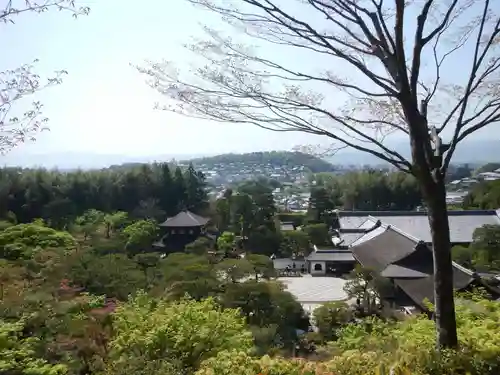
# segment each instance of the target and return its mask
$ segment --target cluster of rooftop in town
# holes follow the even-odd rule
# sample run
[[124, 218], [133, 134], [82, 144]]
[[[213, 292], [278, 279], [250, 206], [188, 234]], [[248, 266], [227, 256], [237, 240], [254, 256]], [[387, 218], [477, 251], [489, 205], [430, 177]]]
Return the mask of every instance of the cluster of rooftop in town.
[[450, 182], [448, 186], [447, 201], [448, 204], [460, 204], [468, 193], [472, 187], [481, 182], [493, 181], [500, 180], [500, 168], [493, 171], [477, 173], [476, 175], [454, 180]]

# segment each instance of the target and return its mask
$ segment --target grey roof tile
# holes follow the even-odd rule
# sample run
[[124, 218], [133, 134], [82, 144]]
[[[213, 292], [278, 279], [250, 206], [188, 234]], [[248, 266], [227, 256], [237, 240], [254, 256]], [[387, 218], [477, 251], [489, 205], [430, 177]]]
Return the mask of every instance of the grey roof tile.
[[381, 226], [369, 232], [365, 233], [360, 237], [353, 242], [352, 241], [351, 246], [356, 246], [361, 244], [374, 238], [383, 233], [387, 230], [387, 226]]
[[413, 240], [397, 232], [391, 228], [385, 228], [381, 227], [367, 234], [372, 234], [382, 228], [383, 232], [363, 242], [354, 245], [351, 250], [355, 258], [365, 267], [373, 270], [379, 272], [386, 268], [389, 265], [412, 253], [417, 243]]
[[[433, 276], [431, 275], [427, 277], [416, 279], [409, 279], [399, 278], [394, 280], [395, 284], [401, 288], [416, 304], [424, 308], [423, 302], [426, 299], [433, 303], [434, 301], [434, 283]], [[453, 282], [455, 290], [461, 290], [467, 288], [474, 279], [458, 268], [454, 267], [453, 270]]]
[[[395, 284], [401, 288], [419, 307], [426, 308], [423, 304], [424, 298], [433, 301], [433, 260], [432, 253], [425, 244], [405, 235], [390, 226], [382, 233], [358, 245], [351, 248], [354, 256], [362, 266], [374, 270], [384, 277], [391, 278]], [[468, 286], [473, 279], [469, 271], [453, 263], [454, 288], [459, 290]]]
[[349, 216], [345, 215], [347, 216], [340, 216], [339, 221], [341, 229], [342, 228], [358, 228], [361, 224], [365, 222], [367, 218], [367, 215], [361, 216]]
[[[431, 239], [430, 228], [426, 212], [416, 211], [341, 211], [339, 214], [341, 228], [362, 228], [371, 224], [367, 221], [371, 216], [373, 220], [379, 219], [385, 224], [394, 226], [404, 232], [425, 242], [430, 243]], [[472, 242], [472, 237], [474, 230], [484, 225], [500, 225], [500, 219], [496, 211], [492, 210], [475, 210], [473, 211], [448, 211], [449, 216], [450, 234], [452, 242], [457, 243], [465, 243]]]
[[351, 252], [349, 251], [317, 251], [319, 252], [314, 252], [310, 254], [307, 258], [308, 261], [324, 261], [331, 262], [335, 261], [340, 262], [354, 262], [355, 260]]
[[418, 278], [427, 277], [430, 275], [410, 268], [403, 267], [399, 265], [395, 264], [390, 264], [383, 270], [379, 274], [383, 277], [390, 278]]
[[197, 227], [206, 225], [210, 219], [199, 216], [189, 211], [182, 211], [174, 216], [169, 218], [164, 222], [158, 225], [164, 227]]
[[365, 235], [365, 233], [361, 233], [357, 232], [359, 233], [341, 233], [341, 235], [340, 237], [342, 241], [340, 245], [346, 246], [350, 246], [353, 243], [360, 238]]

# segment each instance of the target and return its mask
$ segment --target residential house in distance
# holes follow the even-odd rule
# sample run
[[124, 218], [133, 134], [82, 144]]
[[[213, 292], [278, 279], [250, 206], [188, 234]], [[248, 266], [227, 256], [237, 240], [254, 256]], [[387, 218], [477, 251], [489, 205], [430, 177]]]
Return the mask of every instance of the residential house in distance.
[[163, 223], [159, 224], [161, 231], [161, 239], [153, 244], [154, 247], [170, 251], [182, 251], [186, 245], [192, 242], [201, 236], [210, 236], [206, 231], [206, 226], [209, 222], [209, 219], [198, 215], [186, 210], [185, 210], [172, 217], [167, 218]]

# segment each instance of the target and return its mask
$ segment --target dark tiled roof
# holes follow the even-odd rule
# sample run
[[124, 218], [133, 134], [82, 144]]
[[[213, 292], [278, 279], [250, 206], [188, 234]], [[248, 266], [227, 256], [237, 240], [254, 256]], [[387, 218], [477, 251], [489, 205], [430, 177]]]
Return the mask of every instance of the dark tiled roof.
[[351, 246], [356, 246], [369, 240], [383, 233], [387, 230], [387, 226], [380, 226], [368, 232], [366, 232], [360, 237], [351, 243]]
[[339, 244], [345, 246], [349, 246], [364, 235], [364, 233], [356, 232], [358, 233], [341, 233], [340, 239], [343, 241]]
[[[394, 279], [395, 284], [401, 288], [415, 303], [425, 309], [423, 303], [426, 298], [432, 303], [434, 302], [434, 287], [433, 274], [424, 278], [412, 279], [404, 279], [402, 278]], [[466, 289], [474, 279], [457, 267], [453, 267], [453, 283], [456, 290]]]
[[404, 267], [396, 264], [389, 264], [385, 269], [381, 271], [380, 276], [388, 278], [421, 278], [429, 276], [429, 275], [413, 269]]
[[401, 258], [393, 263], [395, 265], [413, 270], [428, 275], [432, 275], [434, 271], [433, 272], [433, 267], [432, 254], [429, 248], [425, 244], [421, 244], [416, 246], [415, 250], [410, 254]]
[[[379, 273], [383, 277], [391, 278], [394, 282], [398, 286], [420, 307], [425, 308], [423, 302], [425, 298], [432, 302], [434, 293], [433, 282], [433, 260], [432, 253], [424, 243], [408, 236], [391, 227], [385, 227], [383, 232], [374, 237], [351, 248], [353, 255], [363, 267], [371, 269]], [[473, 281], [472, 272], [454, 263], [453, 267], [454, 287], [458, 290], [465, 288]]]
[[366, 268], [379, 272], [386, 268], [390, 264], [395, 262], [412, 253], [415, 249], [417, 242], [397, 232], [391, 228], [382, 228], [383, 232], [359, 244], [352, 247], [351, 250], [355, 258]]
[[[366, 221], [370, 217], [381, 220], [385, 224], [391, 225], [412, 236], [429, 243], [431, 242], [430, 230], [426, 211], [339, 211], [339, 220], [341, 229], [361, 227]], [[500, 225], [499, 212], [494, 210], [471, 210], [467, 211], [448, 211], [449, 218], [450, 232], [452, 242], [459, 243], [463, 243], [472, 242], [472, 236], [475, 229], [485, 225]]]
[[[364, 241], [380, 233], [386, 229], [380, 229], [382, 224], [380, 221], [370, 217], [363, 223], [357, 228], [339, 228], [339, 234], [342, 241], [339, 245], [346, 246], [350, 246], [355, 243], [359, 243]], [[368, 234], [372, 232], [372, 234]]]
[[318, 251], [310, 254], [307, 258], [308, 261], [324, 261], [331, 262], [335, 261], [340, 262], [354, 262], [355, 260], [351, 252], [349, 251]]
[[204, 218], [189, 211], [182, 211], [175, 216], [169, 218], [159, 226], [166, 227], [198, 227], [206, 225], [209, 220], [208, 218]]

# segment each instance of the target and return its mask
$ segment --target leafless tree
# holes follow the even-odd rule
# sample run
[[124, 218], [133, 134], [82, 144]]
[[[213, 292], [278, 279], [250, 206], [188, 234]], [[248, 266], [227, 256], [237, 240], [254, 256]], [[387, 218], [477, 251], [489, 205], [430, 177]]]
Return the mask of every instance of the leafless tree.
[[[146, 63], [138, 69], [149, 76], [148, 83], [172, 100], [160, 108], [195, 117], [233, 123], [250, 123], [266, 129], [282, 132], [302, 132], [329, 137], [339, 147], [345, 146], [371, 154], [416, 177], [419, 182], [428, 211], [433, 247], [437, 343], [439, 347], [456, 347], [457, 339], [453, 292], [453, 274], [444, 177], [457, 145], [479, 129], [498, 123], [500, 116], [500, 57], [499, 50], [500, 20], [497, 1], [480, 0], [328, 0], [185, 0], [216, 14], [231, 26], [225, 32], [204, 26], [208, 36], [187, 46], [205, 61], [192, 69], [177, 69], [168, 61]], [[412, 152], [409, 160], [388, 145], [387, 136], [394, 133], [406, 135]]]
[[[42, 114], [43, 104], [38, 101], [33, 102], [30, 108], [17, 115], [11, 113], [19, 109], [17, 107], [22, 99], [43, 89], [61, 83], [63, 75], [68, 73], [63, 70], [54, 72], [53, 77], [41, 78], [34, 70], [35, 62], [27, 64], [12, 69], [0, 72], [0, 153], [4, 154], [18, 144], [27, 140], [33, 140], [38, 131], [45, 129], [48, 119]], [[48, 0], [37, 2], [26, 0], [13, 1], [9, 0], [5, 5], [0, 7], [0, 28], [2, 23], [6, 24], [15, 23], [16, 16], [28, 12], [44, 13], [52, 8], [69, 12], [75, 17], [88, 14], [89, 7], [78, 7], [73, 0]]]

